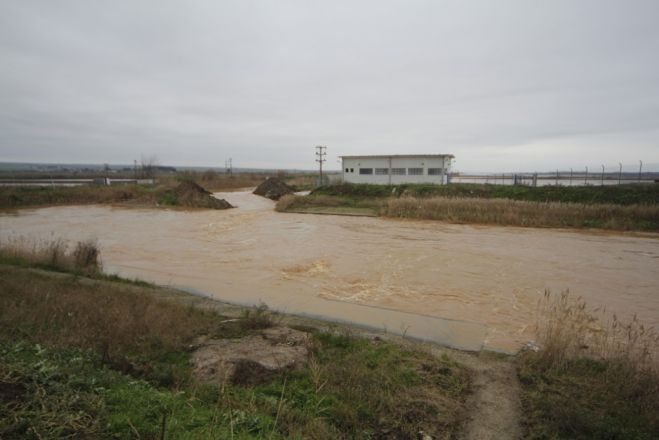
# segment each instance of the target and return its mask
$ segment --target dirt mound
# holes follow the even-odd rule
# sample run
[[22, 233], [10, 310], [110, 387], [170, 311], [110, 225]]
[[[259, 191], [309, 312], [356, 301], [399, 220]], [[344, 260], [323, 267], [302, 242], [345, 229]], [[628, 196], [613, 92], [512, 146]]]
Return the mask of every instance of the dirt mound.
[[275, 327], [264, 330], [259, 334], [236, 339], [213, 339], [201, 341], [192, 356], [195, 377], [202, 382], [221, 383], [228, 381], [238, 384], [253, 384], [262, 382], [284, 370], [292, 368], [305, 362], [308, 354], [308, 334], [303, 332], [286, 327]]
[[227, 209], [234, 207], [226, 201], [227, 200], [214, 198], [211, 193], [192, 181], [183, 181], [175, 188], [169, 192], [175, 205], [189, 207], [216, 209]]
[[294, 193], [294, 189], [278, 178], [270, 177], [262, 183], [254, 190], [253, 194], [259, 195], [268, 198], [272, 200], [278, 200], [285, 195]]

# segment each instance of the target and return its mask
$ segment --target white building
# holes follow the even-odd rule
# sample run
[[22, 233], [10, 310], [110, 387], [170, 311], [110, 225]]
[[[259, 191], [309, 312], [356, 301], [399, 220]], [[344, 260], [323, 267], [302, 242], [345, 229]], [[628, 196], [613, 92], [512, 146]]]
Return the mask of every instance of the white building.
[[341, 156], [342, 162], [343, 182], [355, 183], [386, 184], [421, 183], [448, 184], [448, 175], [450, 171], [451, 163], [454, 156], [450, 154], [433, 154], [431, 155], [384, 155], [362, 156]]

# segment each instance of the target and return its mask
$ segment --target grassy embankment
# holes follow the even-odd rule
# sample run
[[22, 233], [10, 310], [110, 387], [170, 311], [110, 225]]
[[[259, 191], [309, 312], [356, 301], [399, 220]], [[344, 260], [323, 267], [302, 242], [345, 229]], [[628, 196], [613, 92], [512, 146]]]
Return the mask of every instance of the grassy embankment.
[[522, 386], [523, 428], [527, 439], [605, 439], [634, 440], [659, 438], [659, 368], [656, 357], [659, 353], [659, 337], [653, 329], [646, 328], [634, 319], [630, 322], [620, 322], [613, 314], [608, 320], [602, 311], [589, 311], [583, 301], [570, 298], [568, 293], [553, 298], [549, 295], [540, 312], [542, 320], [537, 327], [541, 351], [520, 353], [516, 359], [519, 378]]
[[[230, 383], [200, 384], [193, 378], [190, 362], [192, 341], [201, 335], [217, 338], [237, 338], [258, 333], [262, 328], [276, 323], [280, 319], [262, 310], [231, 315], [208, 307], [194, 306], [197, 298], [153, 286], [91, 278], [99, 268], [98, 259], [78, 257], [82, 253], [89, 256], [91, 245], [80, 245], [88, 251], [59, 252], [53, 259], [51, 247], [43, 250], [0, 249], [0, 409], [0, 439], [113, 438], [170, 439], [269, 438], [415, 438], [421, 429], [436, 438], [452, 438], [464, 418], [464, 402], [470, 380], [465, 369], [447, 357], [438, 359], [425, 352], [378, 340], [359, 339], [348, 334], [310, 328], [309, 356], [305, 365], [248, 385]], [[61, 271], [55, 272], [28, 268], [34, 263]]]
[[[0, 209], [10, 209], [62, 205], [113, 204], [122, 204], [128, 206], [153, 207], [158, 206], [184, 206], [177, 198], [176, 186], [184, 180], [194, 180], [185, 175], [174, 178], [164, 179], [154, 186], [129, 184], [108, 186], [94, 185], [88, 185], [71, 187], [55, 186], [0, 186]], [[253, 181], [251, 177], [247, 179], [226, 180], [224, 189], [230, 189], [243, 186]], [[219, 181], [213, 182], [216, 191]]]
[[287, 196], [278, 203], [277, 210], [288, 212], [337, 213], [379, 215], [390, 217], [430, 219], [458, 223], [491, 224], [538, 227], [596, 228], [619, 230], [659, 231], [659, 185], [637, 185], [573, 187], [530, 187], [470, 184], [432, 185], [402, 185], [398, 186], [342, 184], [317, 189], [308, 196]]

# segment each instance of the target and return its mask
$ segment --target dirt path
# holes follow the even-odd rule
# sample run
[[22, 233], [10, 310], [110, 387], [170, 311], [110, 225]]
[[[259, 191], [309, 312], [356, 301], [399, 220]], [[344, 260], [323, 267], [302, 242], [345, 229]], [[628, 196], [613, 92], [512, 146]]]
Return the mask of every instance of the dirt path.
[[467, 402], [469, 416], [458, 439], [463, 440], [501, 440], [518, 439], [522, 437], [519, 421], [521, 416], [520, 385], [511, 358], [503, 357], [490, 353], [471, 354], [452, 350], [448, 352], [442, 348], [432, 349], [433, 354], [440, 355], [445, 352], [472, 371], [472, 393]]

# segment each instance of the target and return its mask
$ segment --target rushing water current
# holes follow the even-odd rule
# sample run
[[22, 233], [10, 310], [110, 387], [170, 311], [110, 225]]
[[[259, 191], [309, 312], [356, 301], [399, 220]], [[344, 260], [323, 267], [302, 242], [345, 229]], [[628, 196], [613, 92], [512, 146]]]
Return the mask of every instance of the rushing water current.
[[23, 237], [29, 240], [60, 238], [69, 240], [98, 239], [105, 271], [196, 291], [226, 301], [243, 304], [265, 303], [274, 309], [360, 324], [467, 349], [492, 349], [511, 352], [533, 337], [537, 306], [546, 288], [556, 293], [569, 289], [573, 295], [583, 297], [591, 307], [605, 306], [622, 318], [634, 315], [647, 324], [659, 327], [659, 237], [526, 228], [453, 225], [429, 221], [408, 221], [377, 218], [276, 213], [270, 200], [241, 191], [216, 194], [238, 207], [227, 211], [193, 211], [82, 206], [52, 207], [0, 215], [0, 238]]

